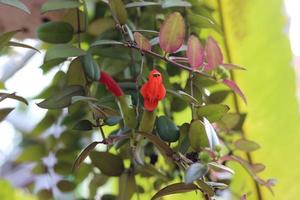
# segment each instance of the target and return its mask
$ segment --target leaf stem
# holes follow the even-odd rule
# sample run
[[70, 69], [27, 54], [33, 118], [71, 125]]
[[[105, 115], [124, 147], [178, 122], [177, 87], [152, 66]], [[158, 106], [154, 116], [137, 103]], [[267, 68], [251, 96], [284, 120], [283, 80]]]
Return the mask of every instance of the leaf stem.
[[[232, 63], [232, 57], [231, 57], [229, 45], [227, 37], [227, 31], [226, 33], [224, 18], [222, 5], [221, 0], [217, 0], [220, 22], [221, 27], [223, 34], [223, 39], [225, 50], [227, 57], [229, 63]], [[263, 200], [263, 198], [261, 190], [259, 184], [255, 181], [254, 181], [257, 197], [258, 200]], [[237, 113], [240, 114], [240, 110], [236, 93], [233, 93], [234, 106]], [[248, 151], [246, 154], [247, 159], [250, 164], [253, 164], [253, 160], [251, 155]], [[246, 134], [242, 127], [241, 129], [241, 134], [244, 139], [246, 139]], [[230, 74], [233, 81], [236, 79], [232, 70], [230, 70]]]

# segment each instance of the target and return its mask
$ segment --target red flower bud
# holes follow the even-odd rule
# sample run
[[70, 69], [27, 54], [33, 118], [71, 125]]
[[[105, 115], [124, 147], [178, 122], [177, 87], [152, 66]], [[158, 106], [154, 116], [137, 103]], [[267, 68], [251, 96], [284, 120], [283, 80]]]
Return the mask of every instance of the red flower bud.
[[108, 74], [105, 72], [101, 71], [99, 82], [104, 84], [109, 91], [114, 94], [114, 96], [118, 97], [123, 95], [123, 91], [122, 90], [115, 80]]
[[146, 110], [151, 111], [155, 110], [157, 106], [159, 101], [161, 100], [165, 97], [166, 91], [162, 81], [162, 77], [160, 73], [156, 70], [155, 69], [151, 71], [148, 82], [143, 85], [141, 89], [141, 93], [144, 99], [144, 106]]

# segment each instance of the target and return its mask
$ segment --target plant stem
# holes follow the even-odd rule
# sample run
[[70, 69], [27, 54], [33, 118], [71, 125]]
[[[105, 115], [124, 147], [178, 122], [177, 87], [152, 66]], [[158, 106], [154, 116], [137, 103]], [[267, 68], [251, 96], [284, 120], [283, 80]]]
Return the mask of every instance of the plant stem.
[[[219, 17], [221, 27], [223, 34], [223, 38], [224, 46], [227, 57], [229, 63], [232, 63], [232, 58], [230, 52], [229, 44], [227, 38], [227, 34], [225, 26], [223, 11], [221, 0], [217, 0], [218, 5]], [[254, 180], [255, 187], [258, 200], [263, 200], [263, 198], [261, 190], [259, 184]], [[236, 93], [233, 93], [234, 106], [237, 113], [240, 114], [240, 110]], [[253, 164], [253, 160], [251, 155], [248, 151], [246, 154], [247, 159], [250, 164]], [[246, 134], [242, 127], [241, 129], [241, 134], [244, 139], [246, 139]], [[235, 77], [233, 71], [230, 71], [230, 74], [233, 81], [235, 80]]]

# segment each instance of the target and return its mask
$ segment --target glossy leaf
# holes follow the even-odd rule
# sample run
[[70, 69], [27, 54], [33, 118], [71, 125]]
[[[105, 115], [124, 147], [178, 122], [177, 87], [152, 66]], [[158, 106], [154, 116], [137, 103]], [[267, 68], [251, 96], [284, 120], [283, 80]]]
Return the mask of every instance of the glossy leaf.
[[100, 78], [100, 72], [98, 63], [95, 61], [90, 53], [87, 53], [87, 54], [83, 56], [80, 58], [81, 62], [81, 63], [86, 74], [90, 79], [94, 81], [98, 81]]
[[144, 51], [151, 51], [151, 45], [147, 38], [146, 38], [140, 33], [139, 32], [135, 32], [134, 35], [134, 37], [135, 41], [140, 49]]
[[99, 36], [100, 35], [106, 31], [113, 28], [115, 24], [112, 18], [108, 18], [108, 17], [106, 18], [101, 18], [97, 19], [89, 24], [88, 30], [88, 34], [89, 33], [95, 36]]
[[209, 141], [210, 148], [214, 150], [215, 148], [217, 148], [215, 147], [220, 145], [220, 142], [217, 134], [214, 128], [210, 122], [204, 117], [203, 120], [207, 136], [207, 137]]
[[260, 147], [260, 145], [256, 143], [253, 141], [252, 141], [245, 139], [240, 139], [236, 141], [235, 140], [234, 144], [237, 149], [247, 152], [251, 152], [259, 149]]
[[31, 49], [35, 51], [40, 52], [39, 50], [32, 46], [25, 44], [17, 42], [9, 41], [7, 44], [8, 46], [13, 47], [19, 47], [24, 48]]
[[0, 50], [4, 45], [5, 47], [8, 43], [13, 37], [13, 36], [19, 32], [23, 31], [21, 30], [14, 30], [16, 31], [12, 31], [4, 33], [0, 35]]
[[187, 2], [189, 1], [179, 0], [163, 0], [161, 5], [163, 9], [164, 8], [179, 7], [190, 7], [192, 6], [191, 3]]
[[209, 164], [208, 162], [208, 167], [215, 171], [220, 172], [228, 172], [232, 174], [236, 173], [231, 169], [228, 167], [224, 165], [222, 165], [218, 163], [214, 162], [210, 162]]
[[95, 42], [91, 44], [91, 47], [93, 47], [105, 45], [123, 45], [123, 43], [118, 41], [112, 40], [96, 40]]
[[210, 28], [214, 30], [219, 33], [222, 33], [222, 31], [220, 27], [215, 21], [204, 15], [196, 14], [192, 12], [188, 12], [188, 17], [191, 27], [199, 29], [203, 29], [205, 28], [209, 29]]
[[151, 199], [151, 200], [155, 200], [165, 196], [174, 194], [188, 192], [198, 190], [200, 190], [198, 186], [194, 184], [176, 183], [174, 184], [172, 184], [165, 187], [156, 193]]
[[57, 44], [59, 45], [55, 45], [51, 47], [50, 47], [46, 53], [45, 57], [45, 61], [47, 61], [60, 58], [65, 58], [81, 56], [86, 54], [86, 52], [70, 44]]
[[24, 98], [15, 94], [16, 93], [10, 93], [12, 94], [8, 93], [4, 93], [0, 92], [0, 102], [7, 98], [14, 99], [18, 101], [22, 102], [27, 105], [28, 105], [28, 101]]
[[208, 170], [207, 166], [204, 165], [200, 163], [193, 163], [193, 164], [189, 166], [186, 170], [185, 174], [185, 178], [184, 179], [186, 184], [190, 184], [196, 180], [202, 177], [206, 174]]
[[124, 169], [124, 166], [123, 161], [121, 157], [110, 153], [108, 152], [101, 152], [95, 151], [90, 154], [90, 157], [94, 166], [100, 169], [100, 171], [104, 174], [108, 176], [119, 176], [123, 173]]
[[137, 2], [132, 2], [125, 5], [126, 8], [142, 7], [149, 6], [158, 6], [162, 4], [159, 2], [153, 2], [147, 1], [149, 2], [144, 1], [141, 1]]
[[247, 102], [246, 98], [244, 94], [235, 82], [230, 80], [223, 80], [223, 83], [233, 90], [233, 91], [241, 97], [246, 104]]
[[161, 116], [157, 119], [156, 124], [156, 126], [157, 132], [160, 138], [165, 141], [168, 142], [176, 142], [179, 138], [179, 130], [177, 126], [176, 126], [172, 120], [165, 116]]
[[84, 91], [83, 87], [74, 85], [66, 88], [61, 91], [56, 93], [43, 101], [37, 104], [39, 107], [49, 109], [60, 109], [68, 106], [71, 105], [71, 101], [73, 96], [84, 95]]
[[67, 9], [76, 8], [80, 6], [80, 3], [76, 0], [49, 0], [43, 4], [41, 10], [42, 14], [43, 13], [50, 11], [54, 11], [56, 10]]
[[121, 122], [122, 118], [121, 116], [111, 116], [106, 119], [105, 120], [105, 124], [109, 126], [113, 126], [116, 125]]
[[100, 142], [94, 142], [90, 144], [79, 154], [79, 155], [76, 159], [73, 165], [72, 170], [72, 171], [76, 170], [79, 166], [85, 159], [86, 157], [90, 155], [90, 154], [94, 149]]
[[227, 105], [219, 104], [210, 104], [208, 105], [202, 106], [198, 108], [197, 109], [197, 114], [199, 118], [203, 117], [207, 118], [210, 122], [214, 122], [219, 120], [229, 111], [229, 107]]
[[2, 108], [4, 109], [0, 109], [0, 122], [4, 120], [11, 111], [15, 109], [13, 108]]
[[217, 91], [210, 94], [209, 99], [210, 102], [215, 104], [219, 104], [223, 102], [228, 96], [231, 92], [232, 91], [226, 90], [219, 90], [221, 91]]
[[3, 4], [11, 6], [19, 9], [29, 14], [31, 14], [31, 13], [25, 4], [23, 3], [19, 0], [0, 0], [0, 4]]
[[73, 28], [69, 23], [63, 22], [58, 22], [48, 22], [41, 25], [37, 30], [37, 37], [41, 40], [48, 43], [58, 44], [61, 43], [67, 43], [72, 40], [74, 32]]
[[206, 58], [208, 65], [206, 69], [207, 70], [212, 70], [214, 69], [223, 63], [223, 56], [220, 48], [216, 41], [211, 37], [208, 37], [207, 42], [206, 40], [205, 51]]
[[198, 152], [200, 152], [202, 148], [209, 147], [210, 147], [209, 140], [207, 136], [207, 135], [204, 124], [201, 120], [196, 120], [191, 123], [189, 131], [189, 138], [190, 144], [193, 149]]
[[127, 12], [124, 5], [122, 0], [109, 0], [109, 5], [112, 12], [112, 14], [116, 21], [117, 21], [122, 25], [126, 23], [128, 16], [127, 17]]
[[[66, 74], [66, 80], [68, 85], [78, 85], [85, 86], [86, 84], [86, 80], [82, 64], [81, 63], [80, 58], [73, 59], [69, 66], [68, 70]], [[73, 101], [72, 103], [74, 103]]]
[[182, 45], [184, 41], [185, 35], [185, 23], [183, 18], [179, 12], [174, 12], [167, 17], [163, 23], [160, 28], [159, 39], [159, 43], [161, 48], [168, 53], [173, 53], [177, 51]]
[[202, 66], [204, 61], [204, 49], [203, 49], [199, 40], [196, 36], [192, 35], [191, 35], [188, 40], [187, 49], [187, 55], [188, 61], [192, 69], [196, 69]]

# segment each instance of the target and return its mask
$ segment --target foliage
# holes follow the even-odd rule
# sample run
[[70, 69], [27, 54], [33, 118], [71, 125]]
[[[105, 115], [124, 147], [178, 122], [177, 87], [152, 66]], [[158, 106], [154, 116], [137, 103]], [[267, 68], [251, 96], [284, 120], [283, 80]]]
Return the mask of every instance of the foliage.
[[[239, 150], [249, 153], [258, 149], [259, 145], [245, 138], [242, 127], [245, 119], [245, 113], [240, 113], [237, 108], [232, 109], [226, 104], [226, 99], [229, 94], [234, 95], [236, 101], [238, 95], [246, 103], [245, 95], [232, 78], [232, 70], [244, 69], [231, 63], [226, 63], [220, 46], [214, 37], [201, 34], [208, 29], [216, 34], [224, 33], [224, 26], [218, 24], [213, 17], [215, 10], [208, 4], [196, 0], [186, 1], [133, 2], [117, 0], [101, 1], [95, 3], [94, 10], [90, 14], [85, 1], [67, 0], [63, 1], [47, 1], [42, 7], [41, 12], [50, 12], [56, 10], [66, 9], [67, 16], [69, 12], [77, 13], [66, 21], [48, 22], [37, 28], [37, 37], [47, 44], [45, 48], [44, 72], [57, 69], [58, 64], [63, 63], [69, 66], [67, 72], [58, 70], [51, 85], [38, 97], [46, 99], [36, 105], [49, 111], [32, 132], [24, 136], [24, 150], [16, 162], [34, 162], [45, 170], [32, 171], [39, 174], [49, 173], [52, 169], [62, 177], [57, 186], [61, 192], [69, 192], [78, 189], [83, 181], [90, 181], [90, 199], [95, 197], [97, 188], [119, 176], [119, 190], [117, 195], [109, 194], [110, 199], [129, 199], [136, 195], [141, 195], [146, 190], [154, 195], [153, 200], [167, 195], [199, 190], [204, 199], [211, 199], [227, 188], [231, 180], [223, 175], [234, 174], [233, 170], [226, 166], [228, 161], [233, 161], [244, 167], [258, 184], [266, 186], [270, 191], [274, 180], [263, 180], [257, 174], [262, 168], [238, 156]], [[51, 135], [43, 136], [44, 131], [56, 124], [64, 127], [58, 138]], [[187, 117], [183, 124], [178, 124], [174, 119], [174, 115], [185, 110], [191, 110], [191, 116]], [[10, 46], [10, 40], [16, 32], [11, 32], [0, 35], [0, 46]], [[54, 166], [44, 164], [41, 159], [51, 153], [55, 154], [57, 162]], [[54, 188], [39, 192], [40, 199], [52, 196]], [[101, 133], [102, 141], [91, 141], [94, 133], [98, 134], [97, 130]], [[23, 99], [12, 94], [3, 94], [0, 99], [8, 98]], [[143, 187], [140, 183], [149, 176], [149, 185]], [[106, 145], [106, 151], [99, 151], [97, 145]], [[10, 112], [0, 110], [4, 117]], [[75, 198], [85, 198], [79, 195]]]

